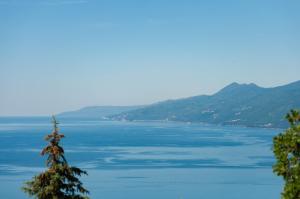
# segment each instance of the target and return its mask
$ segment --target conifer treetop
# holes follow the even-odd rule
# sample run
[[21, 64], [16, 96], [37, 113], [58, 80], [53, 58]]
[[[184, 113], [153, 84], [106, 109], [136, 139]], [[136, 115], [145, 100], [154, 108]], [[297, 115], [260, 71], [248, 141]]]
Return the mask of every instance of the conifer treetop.
[[47, 156], [46, 166], [49, 168], [45, 171], [36, 176], [34, 176], [32, 180], [25, 183], [25, 185], [22, 190], [29, 195], [37, 199], [88, 199], [87, 194], [90, 192], [84, 188], [82, 182], [77, 178], [83, 175], [87, 175], [87, 172], [80, 169], [80, 168], [69, 166], [69, 165], [64, 155], [64, 150], [60, 143], [61, 139], [65, 137], [64, 135], [59, 133], [58, 122], [54, 116], [52, 117], [53, 129], [52, 133], [46, 136], [45, 139], [49, 144], [42, 150], [41, 155]]

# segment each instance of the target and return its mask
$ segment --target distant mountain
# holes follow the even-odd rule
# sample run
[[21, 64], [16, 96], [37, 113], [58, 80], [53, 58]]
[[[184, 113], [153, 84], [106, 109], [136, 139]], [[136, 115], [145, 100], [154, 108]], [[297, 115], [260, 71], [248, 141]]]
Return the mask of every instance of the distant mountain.
[[119, 114], [141, 108], [144, 106], [89, 106], [91, 107], [87, 107], [74, 111], [64, 112], [57, 115], [58, 118], [61, 119], [91, 119], [100, 120], [107, 119], [108, 116]]
[[288, 125], [284, 118], [287, 112], [293, 108], [300, 109], [300, 81], [298, 81], [287, 85], [271, 88], [263, 88], [253, 84], [244, 84], [232, 83], [213, 95], [203, 95], [182, 99], [165, 101], [134, 110], [112, 116], [111, 119], [118, 120], [127, 120], [131, 121], [146, 120], [163, 120], [189, 122], [200, 122], [216, 124], [222, 124], [239, 125], [263, 127], [284, 127]]

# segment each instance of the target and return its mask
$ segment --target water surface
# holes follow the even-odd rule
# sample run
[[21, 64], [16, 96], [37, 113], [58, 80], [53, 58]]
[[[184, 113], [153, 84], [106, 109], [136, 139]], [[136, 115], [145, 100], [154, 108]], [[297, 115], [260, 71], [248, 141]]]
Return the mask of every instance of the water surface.
[[[271, 150], [272, 144], [272, 137], [282, 130], [275, 129], [267, 129], [180, 123], [164, 122], [134, 122], [84, 121], [76, 121], [66, 120], [61, 122], [60, 129], [66, 136], [62, 143], [69, 163], [80, 167], [88, 171], [89, 176], [82, 178], [86, 186], [91, 192], [91, 198], [120, 199], [165, 199], [169, 198], [176, 199], [236, 199], [279, 198], [282, 185], [281, 179], [272, 173], [273, 155]], [[43, 139], [45, 135], [51, 132], [51, 125], [48, 118], [0, 118], [0, 186], [5, 188], [0, 192], [3, 198], [14, 199], [27, 198], [20, 190], [22, 183], [44, 169], [44, 159], [39, 154], [46, 143]]]

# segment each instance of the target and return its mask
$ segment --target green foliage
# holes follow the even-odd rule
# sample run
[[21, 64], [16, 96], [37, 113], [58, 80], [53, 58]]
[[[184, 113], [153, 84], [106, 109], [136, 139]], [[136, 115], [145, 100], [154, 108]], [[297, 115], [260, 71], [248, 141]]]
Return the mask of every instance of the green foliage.
[[76, 176], [86, 175], [88, 173], [78, 168], [69, 166], [64, 156], [64, 150], [59, 144], [60, 140], [65, 137], [63, 134], [59, 134], [57, 125], [59, 124], [53, 116], [53, 124], [54, 128], [52, 133], [46, 136], [45, 140], [50, 143], [42, 150], [41, 154], [48, 156], [46, 163], [48, 169], [40, 174], [36, 176], [30, 181], [26, 182], [23, 189], [28, 195], [38, 199], [88, 199], [87, 195], [89, 192], [85, 189], [80, 181]]
[[298, 111], [292, 110], [287, 114], [286, 118], [290, 124], [290, 128], [284, 132], [275, 137], [273, 141], [274, 143], [274, 147], [273, 151], [277, 160], [276, 164], [273, 166], [273, 170], [277, 175], [282, 176], [285, 182], [285, 186], [282, 195], [282, 199], [300, 199], [300, 115]]

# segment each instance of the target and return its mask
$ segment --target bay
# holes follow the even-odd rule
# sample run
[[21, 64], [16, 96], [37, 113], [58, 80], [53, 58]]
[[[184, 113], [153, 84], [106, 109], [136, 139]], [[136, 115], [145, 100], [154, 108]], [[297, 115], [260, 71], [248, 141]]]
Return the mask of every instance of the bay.
[[[280, 194], [282, 187], [282, 180], [271, 172], [274, 161], [272, 150], [272, 137], [283, 130], [277, 129], [269, 129], [240, 127], [168, 122], [134, 122], [65, 120], [61, 119], [60, 130], [66, 137], [61, 144], [65, 149], [66, 157], [70, 164], [80, 167], [88, 171], [89, 175], [81, 179], [91, 193], [91, 198], [120, 199], [165, 199], [169, 198], [176, 199], [217, 199], [221, 198], [228, 199], [280, 198]], [[44, 170], [45, 159], [40, 155], [40, 151], [47, 144], [43, 139], [52, 129], [49, 117], [13, 117], [5, 118], [1, 117], [0, 122], [0, 175], [1, 197], [10, 199], [28, 198], [20, 189], [23, 182], [30, 179], [34, 175]]]

